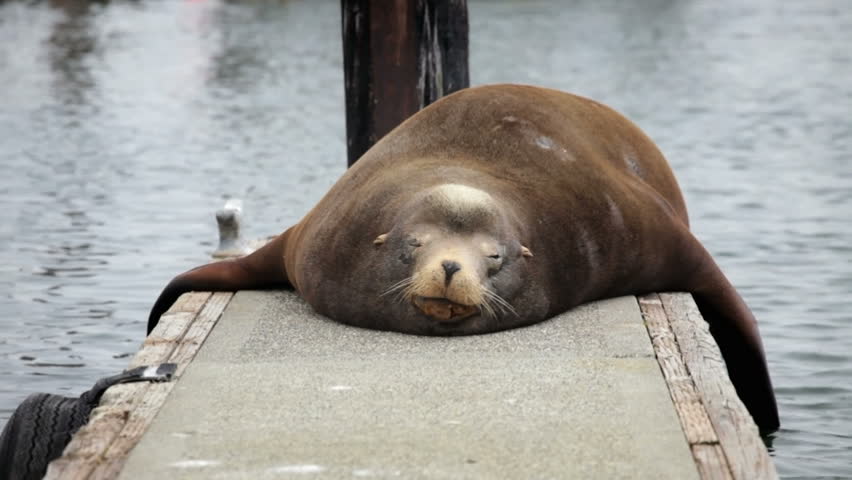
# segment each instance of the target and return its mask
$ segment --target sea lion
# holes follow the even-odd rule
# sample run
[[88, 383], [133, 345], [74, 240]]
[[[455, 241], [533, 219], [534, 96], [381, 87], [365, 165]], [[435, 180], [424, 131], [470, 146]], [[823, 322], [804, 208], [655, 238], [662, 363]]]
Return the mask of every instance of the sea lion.
[[537, 323], [586, 302], [609, 297], [660, 291], [691, 291], [724, 356], [732, 382], [758, 425], [767, 432], [780, 424], [756, 319], [705, 249], [690, 232], [685, 202], [669, 165], [653, 142], [628, 119], [598, 102], [559, 91], [520, 85], [494, 85], [463, 90], [441, 99], [403, 122], [362, 156], [303, 219], [255, 253], [236, 260], [205, 265], [177, 276], [165, 289], [152, 309], [147, 330], [154, 328], [161, 314], [185, 291], [293, 288], [319, 313], [341, 322], [367, 328], [431, 335], [477, 334]]

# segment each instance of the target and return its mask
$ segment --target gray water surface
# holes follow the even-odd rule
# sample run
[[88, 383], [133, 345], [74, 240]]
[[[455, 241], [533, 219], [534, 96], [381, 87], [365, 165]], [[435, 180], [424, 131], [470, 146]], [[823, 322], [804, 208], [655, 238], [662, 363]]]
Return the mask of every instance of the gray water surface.
[[[339, 6], [337, 1], [222, 2], [218, 0], [78, 2], [0, 2], [0, 351], [0, 423], [31, 392], [78, 394], [100, 377], [122, 369], [143, 339], [148, 308], [172, 275], [206, 261], [217, 237], [212, 213], [230, 196], [244, 199], [250, 237], [274, 234], [299, 220], [344, 171], [346, 158]], [[781, 475], [788, 478], [851, 477], [852, 469], [852, 147], [852, 4], [845, 0], [775, 1], [696, 0], [627, 2], [584, 0], [574, 1], [469, 1], [471, 24], [471, 77], [473, 83], [517, 82], [549, 86], [595, 98], [627, 114], [655, 140], [671, 162], [686, 195], [693, 228], [758, 315], [781, 409], [783, 429], [774, 437], [774, 457]]]

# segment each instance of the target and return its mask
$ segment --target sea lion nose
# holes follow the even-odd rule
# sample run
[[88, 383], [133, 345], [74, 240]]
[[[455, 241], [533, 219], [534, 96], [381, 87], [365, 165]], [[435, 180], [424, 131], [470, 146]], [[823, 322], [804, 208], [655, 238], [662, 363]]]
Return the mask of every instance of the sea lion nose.
[[445, 272], [445, 283], [449, 284], [453, 275], [461, 269], [461, 265], [454, 261], [446, 260], [442, 262], [442, 266]]

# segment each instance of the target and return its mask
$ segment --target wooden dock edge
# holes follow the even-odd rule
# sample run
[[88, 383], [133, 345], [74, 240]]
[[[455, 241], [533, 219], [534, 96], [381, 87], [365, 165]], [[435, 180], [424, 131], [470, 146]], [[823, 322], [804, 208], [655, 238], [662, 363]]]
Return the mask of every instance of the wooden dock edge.
[[139, 441], [187, 366], [191, 361], [233, 297], [233, 293], [191, 292], [181, 296], [146, 339], [130, 363], [129, 368], [170, 362], [178, 364], [174, 379], [164, 383], [149, 383], [145, 382], [116, 385], [107, 390], [97, 408], [93, 411], [87, 424], [77, 431], [61, 456], [49, 464], [45, 479], [112, 479], [118, 476], [130, 451]]
[[752, 418], [738, 397], [730, 381], [722, 355], [691, 295], [684, 293], [652, 294], [636, 297], [658, 361], [700, 475], [701, 479], [778, 479], [777, 472]]

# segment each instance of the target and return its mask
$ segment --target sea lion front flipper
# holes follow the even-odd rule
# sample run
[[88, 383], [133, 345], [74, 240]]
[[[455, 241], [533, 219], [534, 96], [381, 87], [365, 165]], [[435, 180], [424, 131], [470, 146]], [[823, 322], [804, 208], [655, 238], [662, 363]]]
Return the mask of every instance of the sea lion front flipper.
[[288, 238], [293, 229], [292, 227], [259, 249], [247, 256], [203, 265], [178, 275], [165, 287], [153, 306], [148, 318], [147, 335], [153, 330], [160, 318], [183, 293], [194, 291], [235, 291], [247, 289], [288, 288], [292, 287], [286, 271], [284, 256]]
[[709, 325], [710, 331], [721, 351], [731, 380], [739, 396], [763, 434], [776, 431], [780, 425], [778, 412], [762, 342], [755, 317], [707, 251], [695, 240], [701, 255], [699, 266], [694, 272], [688, 282], [689, 288], [702, 315]]

